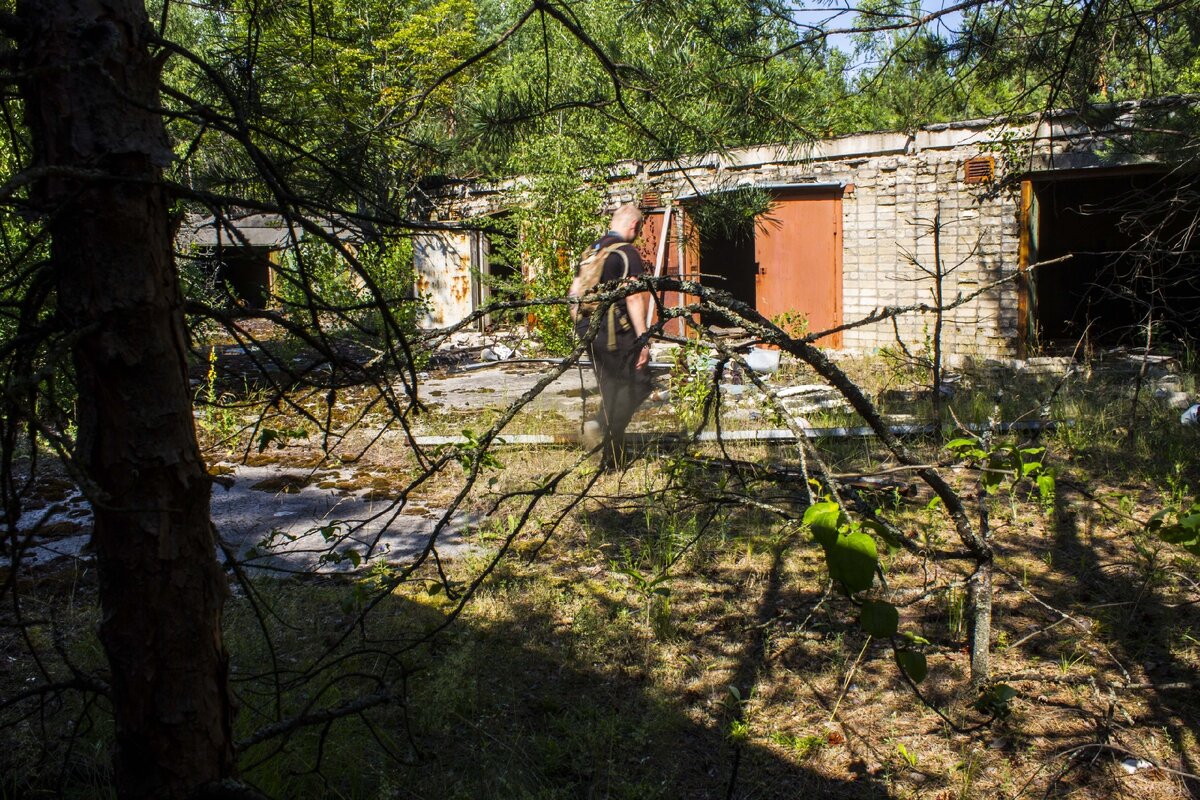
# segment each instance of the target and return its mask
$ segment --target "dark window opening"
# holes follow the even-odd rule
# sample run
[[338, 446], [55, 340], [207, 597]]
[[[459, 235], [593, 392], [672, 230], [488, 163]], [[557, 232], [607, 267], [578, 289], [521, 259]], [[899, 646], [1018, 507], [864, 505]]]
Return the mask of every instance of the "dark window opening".
[[1200, 315], [1200, 243], [1192, 230], [1200, 205], [1195, 178], [1142, 173], [1037, 182], [1036, 261], [1043, 262], [1071, 254], [1068, 261], [1039, 268], [1033, 280], [1031, 302], [1041, 345], [1046, 348], [1073, 348], [1078, 341], [1105, 346], [1144, 343], [1149, 322], [1155, 339], [1192, 338]]

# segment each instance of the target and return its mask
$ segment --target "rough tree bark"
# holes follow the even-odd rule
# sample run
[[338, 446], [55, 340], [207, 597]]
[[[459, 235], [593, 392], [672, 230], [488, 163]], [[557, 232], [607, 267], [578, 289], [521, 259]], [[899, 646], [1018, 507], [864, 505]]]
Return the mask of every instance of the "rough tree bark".
[[77, 462], [90, 482], [103, 619], [100, 634], [111, 668], [111, 688], [116, 727], [115, 781], [122, 798], [179, 798], [197, 795], [197, 789], [230, 776], [234, 770], [227, 654], [221, 638], [221, 616], [229, 587], [215, 556], [215, 539], [209, 515], [210, 484], [195, 438], [187, 373], [181, 291], [173, 261], [169, 197], [159, 179], [171, 153], [158, 106], [158, 70], [146, 43], [150, 28], [142, 0], [19, 0], [18, 7], [20, 89], [34, 149], [34, 168], [43, 171], [33, 196], [52, 238], [51, 265], [56, 280], [58, 313], [69, 330], [78, 395]]

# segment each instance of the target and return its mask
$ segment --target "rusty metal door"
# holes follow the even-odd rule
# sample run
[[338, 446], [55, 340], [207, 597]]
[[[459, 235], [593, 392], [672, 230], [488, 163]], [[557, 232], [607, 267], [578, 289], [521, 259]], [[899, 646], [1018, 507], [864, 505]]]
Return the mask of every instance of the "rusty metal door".
[[441, 231], [415, 236], [413, 257], [418, 295], [429, 298], [428, 310], [419, 322], [420, 327], [427, 328], [456, 324], [473, 312], [472, 237], [470, 233]]
[[[768, 212], [758, 219], [755, 233], [756, 309], [769, 320], [793, 311], [807, 316], [808, 331], [826, 330], [842, 323], [842, 233], [841, 188], [823, 188], [779, 191]], [[817, 341], [820, 346], [838, 348], [843, 343], [840, 331]]]
[[1028, 353], [1038, 351], [1038, 299], [1036, 273], [1028, 267], [1038, 262], [1040, 206], [1035, 188], [1031, 181], [1026, 180], [1021, 182], [1021, 194], [1018, 268], [1020, 273], [1018, 300], [1018, 357], [1025, 358]]
[[[674, 206], [668, 218], [665, 208], [646, 213], [640, 237], [635, 244], [642, 257], [647, 274], [654, 275], [661, 254], [662, 258], [661, 275], [679, 278], [694, 277], [687, 274], [688, 263], [695, 263], [695, 256], [691, 252], [694, 246], [686, 235], [691, 226], [680, 206]], [[663, 306], [667, 308], [681, 307], [690, 301], [690, 297], [677, 292], [666, 292], [662, 299]], [[673, 335], [688, 335], [682, 320], [672, 320], [666, 327], [666, 332]], [[664, 244], [661, 239], [664, 221], [669, 227]]]

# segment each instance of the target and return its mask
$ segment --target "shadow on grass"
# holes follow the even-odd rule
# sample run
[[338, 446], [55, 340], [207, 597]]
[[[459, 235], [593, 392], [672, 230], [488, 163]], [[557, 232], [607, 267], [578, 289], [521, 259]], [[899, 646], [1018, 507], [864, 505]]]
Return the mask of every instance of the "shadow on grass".
[[707, 714], [698, 720], [693, 703], [661, 685], [643, 629], [623, 623], [624, 609], [600, 603], [578, 603], [570, 620], [550, 614], [533, 598], [530, 603], [514, 603], [506, 619], [456, 629], [446, 641], [439, 642], [411, 683], [412, 734], [420, 753], [411, 765], [391, 773], [406, 792], [398, 796], [481, 798], [703, 798], [887, 797], [886, 790], [869, 779], [850, 782], [826, 778], [759, 745], [730, 740], [726, 714]]
[[[1161, 562], [1148, 555], [1161, 546], [1160, 558], [1169, 554], [1169, 546], [1153, 542], [1137, 548], [1115, 535], [1093, 515], [1082, 511], [1091, 505], [1068, 485], [1061, 485], [1056, 495], [1050, 541], [1028, 543], [1050, 567], [1039, 577], [1026, 580], [1032, 593], [1086, 625], [1089, 618], [1097, 622], [1087, 631], [1067, 620], [1024, 645], [1025, 654], [1055, 668], [1041, 670], [1065, 684], [1089, 688], [1061, 708], [1076, 714], [1076, 721], [1061, 727], [1061, 750], [1087, 745], [1095, 746], [1074, 760], [1066, 759], [1049, 771], [1048, 797], [1066, 796], [1086, 785], [1094, 788], [1105, 772], [1089, 768], [1106, 744], [1118, 747], [1103, 758], [1123, 757], [1120, 748], [1138, 749], [1147, 745], [1125, 732], [1126, 723], [1167, 732], [1178, 759], [1161, 766], [1189, 773], [1197, 773], [1196, 744], [1200, 729], [1200, 700], [1194, 691], [1195, 669], [1174, 656], [1174, 640], [1184, 633], [1200, 629], [1200, 612], [1195, 605], [1169, 603], [1165, 596]], [[1037, 628], [1059, 621], [1058, 615], [1046, 610], [1025, 620]], [[1181, 777], [1180, 787], [1193, 798], [1200, 797], [1200, 783]], [[1123, 687], [1097, 693], [1085, 677], [1091, 669], [1096, 681]], [[1038, 691], [1054, 694], [1049, 683]], [[1017, 625], [1016, 617], [1001, 621]], [[1112, 791], [1124, 791], [1114, 782]], [[1137, 688], [1122, 688], [1132, 682]]]

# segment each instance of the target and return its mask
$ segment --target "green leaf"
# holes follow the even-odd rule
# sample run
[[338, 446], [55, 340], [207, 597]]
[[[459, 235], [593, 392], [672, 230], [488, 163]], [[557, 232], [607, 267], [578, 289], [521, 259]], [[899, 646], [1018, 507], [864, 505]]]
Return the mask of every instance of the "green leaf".
[[1000, 485], [1004, 477], [1003, 471], [1005, 466], [1002, 460], [994, 456], [988, 461], [987, 465], [981, 473], [980, 480], [983, 487], [988, 494], [994, 493]]
[[260, 432], [257, 448], [258, 453], [262, 453], [271, 442], [279, 438], [279, 431], [269, 428], [263, 428]]
[[842, 584], [848, 593], [863, 591], [871, 587], [878, 561], [876, 545], [873, 538], [863, 532], [853, 532], [846, 535], [836, 537], [836, 541], [825, 548], [828, 567], [832, 578]]
[[1178, 525], [1193, 531], [1200, 531], [1200, 514], [1189, 514], [1188, 516], [1182, 517], [1179, 521]]
[[1007, 458], [1009, 463], [1009, 467], [1014, 477], [1014, 481], [1019, 477], [1024, 475], [1024, 465], [1020, 453], [1014, 450], [1011, 450], [1007, 452]]
[[862, 527], [874, 533], [880, 538], [892, 549], [897, 549], [903, 546], [900, 536], [892, 532], [887, 526], [880, 522], [871, 520], [863, 522]]
[[839, 527], [844, 521], [844, 515], [837, 503], [826, 500], [826, 502], [815, 503], [806, 510], [802, 521], [805, 525], [809, 526], [815, 539], [828, 549], [836, 539]]
[[860, 626], [870, 635], [881, 638], [893, 636], [897, 631], [899, 619], [898, 611], [892, 604], [882, 601], [868, 600], [863, 604], [860, 614]]
[[1056, 485], [1054, 476], [1050, 473], [1043, 473], [1037, 477], [1037, 485], [1039, 496], [1045, 499], [1052, 498], [1055, 492]]
[[1171, 544], [1184, 545], [1197, 538], [1197, 532], [1194, 530], [1190, 530], [1178, 525], [1171, 526], [1162, 528], [1159, 532], [1159, 536], [1163, 541]]
[[1154, 514], [1147, 522], [1146, 525], [1147, 529], [1153, 532], [1162, 527], [1166, 519], [1173, 511], [1169, 509], [1163, 509]]
[[927, 661], [923, 654], [915, 651], [907, 650], [897, 650], [895, 654], [896, 660], [903, 670], [913, 682], [918, 683], [924, 680], [928, 673]]

